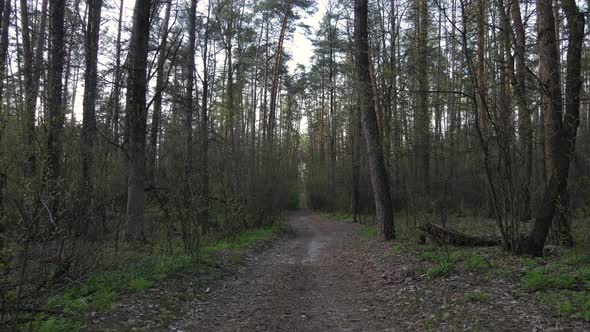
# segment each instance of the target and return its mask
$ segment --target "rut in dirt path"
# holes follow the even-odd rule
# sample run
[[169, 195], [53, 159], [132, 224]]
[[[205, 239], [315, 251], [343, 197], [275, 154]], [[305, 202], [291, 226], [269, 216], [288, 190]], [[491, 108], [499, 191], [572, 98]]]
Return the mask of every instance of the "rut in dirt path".
[[222, 289], [214, 290], [209, 300], [197, 304], [186, 320], [174, 325], [174, 329], [187, 331], [198, 330], [241, 330], [245, 331], [260, 330], [304, 331], [333, 330], [385, 330], [393, 322], [387, 322], [385, 299], [380, 299], [378, 290], [370, 288], [372, 284], [364, 281], [363, 262], [356, 259], [348, 244], [355, 242], [357, 225], [327, 221], [308, 211], [300, 211], [289, 216], [289, 223], [295, 233], [293, 237], [276, 245], [270, 250], [255, 258], [232, 280], [224, 285]]

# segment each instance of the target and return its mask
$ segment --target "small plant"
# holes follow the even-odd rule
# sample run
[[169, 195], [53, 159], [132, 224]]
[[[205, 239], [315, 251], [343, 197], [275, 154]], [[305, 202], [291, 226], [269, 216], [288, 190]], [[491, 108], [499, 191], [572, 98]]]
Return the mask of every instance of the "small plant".
[[434, 279], [439, 278], [448, 277], [452, 271], [455, 265], [449, 262], [443, 262], [445, 263], [438, 264], [428, 269], [425, 275], [426, 279]]
[[19, 326], [19, 330], [29, 331], [48, 332], [68, 331], [71, 332], [82, 331], [85, 327], [84, 323], [79, 322], [75, 322], [67, 319], [55, 317], [36, 316], [35, 320], [29, 323]]
[[589, 264], [590, 264], [590, 255], [582, 254], [578, 252], [575, 251], [571, 251], [566, 254], [564, 258], [564, 263], [570, 266], [579, 267]]
[[475, 270], [480, 269], [486, 266], [486, 263], [484, 257], [479, 254], [475, 253], [476, 254], [469, 255], [465, 261], [464, 262], [464, 267], [468, 270]]
[[470, 302], [484, 302], [488, 300], [490, 296], [486, 293], [478, 291], [474, 291], [472, 292], [466, 292], [464, 295], [465, 300], [469, 301]]
[[365, 240], [369, 240], [377, 237], [379, 232], [376, 226], [368, 225], [361, 225], [360, 230], [360, 234], [361, 238]]
[[139, 278], [132, 279], [129, 284], [129, 290], [132, 292], [139, 292], [143, 291], [152, 287], [153, 283], [149, 281], [142, 277], [137, 277]]

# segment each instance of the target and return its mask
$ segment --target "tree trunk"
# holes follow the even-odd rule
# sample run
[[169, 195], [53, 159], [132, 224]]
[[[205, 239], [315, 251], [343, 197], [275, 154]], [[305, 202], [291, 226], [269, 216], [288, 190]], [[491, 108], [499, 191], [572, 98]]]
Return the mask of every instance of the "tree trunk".
[[373, 95], [371, 83], [369, 56], [368, 29], [368, 7], [367, 0], [354, 0], [355, 25], [356, 63], [356, 71], [357, 91], [359, 98], [359, 103], [362, 125], [367, 146], [367, 150], [369, 159], [369, 168], [371, 179], [375, 204], [377, 222], [381, 225], [381, 232], [384, 239], [389, 240], [395, 238], [395, 233], [393, 215], [387, 171], [385, 167], [380, 137], [377, 125], [376, 115], [373, 106]]
[[428, 54], [428, 6], [426, 0], [418, 0], [418, 38], [417, 42], [418, 58], [417, 69], [418, 91], [418, 103], [416, 119], [416, 155], [419, 165], [417, 168], [417, 179], [421, 179], [420, 187], [419, 191], [426, 195], [429, 193], [430, 179], [430, 112], [428, 102], [428, 95], [427, 90], [429, 89], [428, 78], [429, 65]]
[[188, 30], [189, 37], [188, 44], [188, 48], [186, 56], [186, 84], [185, 109], [185, 177], [186, 181], [185, 194], [189, 194], [191, 181], [190, 180], [192, 174], [193, 164], [192, 152], [193, 146], [193, 130], [194, 86], [195, 60], [196, 26], [196, 12], [197, 0], [191, 0], [188, 16]]
[[201, 210], [199, 214], [199, 221], [205, 231], [206, 231], [209, 226], [209, 182], [208, 161], [209, 145], [208, 100], [209, 78], [208, 66], [209, 28], [211, 5], [209, 1], [207, 19], [205, 30], [203, 53], [202, 57], [203, 63], [202, 100], [200, 122], [200, 163], [199, 168], [200, 182], [199, 191]]
[[[11, 10], [11, 0], [4, 0], [4, 6], [2, 10], [2, 26], [0, 32], [0, 108], [4, 108], [2, 106], [4, 87], [4, 79], [6, 75], [7, 54], [9, 43], [9, 33]], [[1, 109], [0, 114], [0, 121], [2, 121], [1, 119], [4, 115], [4, 109]], [[0, 126], [2, 125], [0, 122]]]
[[522, 219], [527, 220], [531, 218], [531, 184], [533, 161], [533, 147], [532, 142], [533, 134], [531, 120], [531, 111], [529, 108], [526, 96], [526, 80], [527, 72], [525, 60], [525, 47], [526, 43], [525, 32], [521, 14], [520, 5], [518, 1], [514, 1], [511, 5], [510, 9], [514, 28], [515, 45], [514, 49], [515, 69], [515, 73], [513, 85], [518, 107], [518, 119], [519, 136], [521, 139], [521, 150], [524, 157], [524, 181], [525, 181], [523, 193], [522, 214]]
[[289, 0], [284, 15], [282, 22], [281, 27], [279, 38], [275, 55], [275, 62], [273, 72], [273, 78], [271, 88], [271, 95], [269, 115], [268, 122], [268, 128], [267, 139], [270, 144], [273, 144], [274, 134], [274, 128], [276, 112], [277, 98], [279, 87], [279, 74], [282, 57], [283, 48], [283, 44], [289, 19], [289, 13], [291, 9], [292, 4], [292, 0]]
[[556, 209], [567, 189], [570, 164], [575, 148], [575, 141], [579, 124], [579, 104], [582, 81], [581, 76], [581, 59], [584, 30], [584, 18], [573, 0], [564, 0], [562, 4], [568, 20], [568, 28], [569, 32], [567, 58], [566, 99], [568, 101], [564, 119], [562, 110], [561, 91], [559, 83], [558, 58], [556, 43], [555, 19], [551, 0], [537, 0], [537, 14], [540, 57], [540, 71], [539, 75], [543, 96], [545, 140], [547, 163], [550, 168], [550, 177], [545, 189], [541, 207], [537, 212], [533, 228], [526, 238], [522, 238], [516, 251], [519, 253], [542, 256], [545, 243]]
[[48, 205], [51, 209], [55, 217], [58, 204], [59, 179], [61, 175], [61, 167], [63, 131], [65, 116], [62, 103], [63, 87], [62, 82], [64, 66], [64, 20], [65, 4], [64, 0], [50, 0], [50, 24], [51, 42], [49, 51], [50, 55], [50, 61], [48, 73], [48, 83], [47, 87], [48, 97], [47, 103], [48, 115], [47, 152], [47, 163], [45, 171], [45, 184], [48, 197]]
[[48, 0], [43, 0], [42, 4], [40, 24], [37, 34], [37, 44], [33, 54], [33, 47], [31, 37], [29, 18], [28, 5], [26, 0], [20, 0], [21, 20], [21, 28], [23, 55], [23, 64], [25, 95], [25, 128], [27, 156], [25, 171], [25, 176], [32, 179], [35, 175], [37, 170], [37, 160], [34, 146], [36, 139], [36, 110], [42, 59], [44, 51], [45, 36]]
[[160, 126], [162, 105], [162, 99], [165, 82], [164, 83], [165, 64], [167, 57], [167, 48], [170, 13], [172, 4], [172, 0], [167, 0], [164, 19], [161, 32], [161, 39], [157, 64], [156, 84], [155, 88], [154, 103], [150, 134], [150, 142], [148, 156], [148, 180], [154, 185], [157, 166], [158, 150], [158, 139], [160, 130]]
[[119, 6], [120, 6], [119, 10], [118, 25], [116, 45], [115, 61], [115, 65], [113, 79], [114, 82], [111, 103], [110, 115], [107, 123], [107, 127], [112, 130], [111, 133], [114, 142], [118, 142], [119, 138], [119, 127], [120, 105], [121, 83], [122, 78], [121, 75], [121, 41], [123, 12], [124, 4], [124, 0], [120, 0]]
[[[574, 0], [562, 0], [561, 5], [565, 13], [568, 24], [568, 44], [566, 73], [565, 96], [565, 112], [564, 127], [567, 143], [571, 144], [570, 150], [567, 156], [569, 163], [574, 157], [575, 146], [574, 143], [579, 125], [580, 96], [583, 84], [583, 78], [581, 72], [582, 49], [583, 45], [585, 20], [583, 15], [578, 8]], [[566, 189], [561, 195], [559, 219], [559, 231], [561, 244], [569, 247], [573, 246], [573, 237], [571, 231], [571, 220], [569, 214], [569, 195]]]
[[129, 121], [129, 149], [127, 215], [127, 223], [126, 238], [130, 241], [145, 241], [144, 228], [144, 213], [145, 197], [144, 188], [145, 178], [146, 118], [147, 66], [148, 47], [150, 24], [151, 1], [145, 0], [138, 0], [135, 4], [133, 19], [133, 25], [129, 48], [129, 54], [128, 58], [129, 68], [127, 85], [126, 110]]
[[97, 77], [97, 62], [101, 16], [102, 0], [90, 0], [87, 25], [85, 37], [85, 67], [83, 107], [83, 122], [81, 136], [81, 147], [82, 169], [80, 183], [82, 196], [82, 201], [87, 209], [90, 205], [92, 192], [93, 190], [93, 174], [92, 170], [93, 166], [94, 148], [97, 128], [96, 117]]

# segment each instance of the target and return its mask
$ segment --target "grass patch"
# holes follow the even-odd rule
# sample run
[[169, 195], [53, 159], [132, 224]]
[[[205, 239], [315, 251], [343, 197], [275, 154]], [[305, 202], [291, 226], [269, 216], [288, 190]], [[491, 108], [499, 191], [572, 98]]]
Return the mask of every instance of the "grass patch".
[[368, 240], [373, 239], [378, 237], [379, 233], [379, 231], [376, 225], [372, 225], [362, 224], [359, 230], [360, 237], [365, 240]]
[[522, 277], [520, 283], [523, 288], [530, 291], [538, 291], [550, 289], [572, 289], [577, 281], [576, 275], [568, 270], [565, 266], [559, 265], [550, 265], [552, 266], [537, 267], [526, 271]]
[[352, 222], [354, 218], [353, 219], [353, 215], [350, 214], [345, 212], [320, 212], [320, 215], [325, 218], [335, 221], [346, 222]]
[[540, 293], [539, 295], [541, 302], [548, 306], [550, 310], [559, 316], [568, 317], [573, 317], [585, 320], [590, 321], [590, 292], [579, 292], [568, 290], [562, 290], [560, 291], [551, 291]]
[[447, 277], [450, 275], [453, 270], [454, 266], [455, 265], [449, 262], [442, 262], [444, 263], [437, 264], [431, 267], [426, 271], [425, 276], [428, 279], [433, 279]]
[[490, 295], [484, 292], [476, 291], [472, 291], [474, 292], [465, 292], [464, 297], [466, 301], [473, 302], [484, 302], [488, 300], [490, 296]]
[[50, 312], [63, 312], [61, 316], [53, 316], [45, 314], [37, 314], [31, 317], [32, 321], [19, 326], [19, 330], [36, 331], [78, 331], [85, 327], [86, 313], [93, 311], [101, 312], [110, 310], [124, 292], [137, 293], [150, 288], [157, 282], [168, 278], [180, 271], [190, 268], [209, 268], [220, 264], [217, 257], [220, 252], [230, 251], [232, 263], [238, 264], [242, 261], [240, 251], [254, 248], [262, 243], [271, 241], [285, 234], [288, 230], [287, 224], [280, 222], [265, 228], [245, 231], [231, 238], [221, 240], [204, 246], [201, 250], [201, 258], [187, 255], [151, 255], [134, 263], [125, 262], [107, 271], [96, 273], [83, 281], [50, 298], [45, 306], [46, 310]]
[[464, 266], [466, 270], [477, 270], [482, 269], [488, 266], [486, 261], [484, 257], [478, 253], [473, 253], [467, 257], [464, 261], [463, 266]]
[[145, 277], [140, 277], [138, 278], [132, 279], [129, 284], [129, 290], [134, 293], [140, 292], [150, 288], [153, 286], [153, 282], [144, 278]]

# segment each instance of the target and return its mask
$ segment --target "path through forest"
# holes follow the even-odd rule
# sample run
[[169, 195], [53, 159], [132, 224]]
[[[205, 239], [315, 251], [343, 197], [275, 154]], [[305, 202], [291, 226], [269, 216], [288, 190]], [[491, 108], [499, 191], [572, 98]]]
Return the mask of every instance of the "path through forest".
[[364, 274], [367, 270], [361, 266], [355, 256], [351, 254], [349, 245], [355, 235], [356, 224], [328, 222], [309, 212], [301, 212], [290, 216], [290, 224], [295, 233], [294, 237], [276, 246], [261, 256], [253, 258], [252, 263], [233, 280], [215, 293], [210, 301], [199, 303], [185, 321], [178, 324], [181, 330], [270, 330], [301, 331], [377, 329], [383, 329], [391, 325], [391, 317], [387, 317], [389, 309], [374, 283], [367, 283]]
[[[566, 317], [559, 318], [552, 314], [536, 299], [535, 293], [524, 291], [518, 284], [480, 270], [465, 270], [456, 266], [444, 277], [430, 278], [427, 272], [432, 266], [424, 258], [426, 247], [409, 240], [386, 242], [372, 236], [372, 227], [353, 223], [332, 221], [309, 211], [298, 211], [288, 215], [288, 220], [293, 232], [263, 250], [254, 250], [242, 257], [241, 267], [235, 267], [223, 277], [197, 268], [165, 281], [143, 292], [126, 296], [112, 312], [94, 315], [88, 329], [95, 331], [364, 331], [590, 331], [590, 323]], [[486, 248], [488, 255], [501, 254], [500, 248]], [[438, 253], [445, 248], [436, 248]]]
[[[219, 285], [207, 300], [195, 302], [183, 320], [172, 325], [172, 329], [186, 331], [371, 331], [430, 330], [532, 330], [549, 328], [553, 330], [587, 328], [571, 321], [562, 321], [552, 318], [525, 295], [514, 295], [514, 286], [496, 281], [483, 281], [472, 275], [454, 276], [444, 280], [428, 280], [422, 276], [415, 253], [408, 253], [393, 259], [386, 257], [392, 245], [376, 240], [362, 239], [358, 224], [330, 221], [308, 211], [302, 211], [290, 215], [289, 222], [294, 231], [294, 236], [277, 244], [266, 252], [253, 256], [243, 269], [230, 280]], [[475, 302], [465, 301], [464, 293], [473, 290], [485, 291], [489, 299]]]

